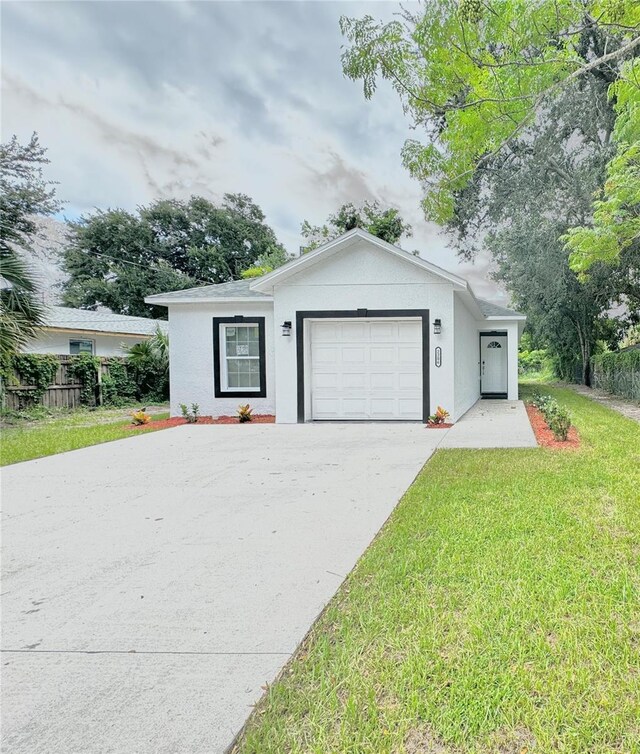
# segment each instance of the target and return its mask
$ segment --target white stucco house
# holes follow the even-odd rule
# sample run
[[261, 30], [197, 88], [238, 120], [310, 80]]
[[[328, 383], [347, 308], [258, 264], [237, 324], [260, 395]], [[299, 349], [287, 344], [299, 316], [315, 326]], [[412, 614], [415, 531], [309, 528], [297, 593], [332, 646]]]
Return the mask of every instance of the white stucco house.
[[45, 324], [39, 331], [37, 337], [33, 338], [21, 350], [28, 353], [46, 353], [60, 355], [75, 355], [81, 353], [88, 353], [98, 356], [125, 356], [127, 348], [151, 337], [158, 327], [168, 333], [168, 323], [165, 321], [115, 314], [108, 311], [93, 311], [57, 306], [48, 306], [45, 312]]
[[518, 398], [517, 348], [525, 321], [524, 315], [477, 299], [466, 280], [359, 229], [355, 229], [262, 277], [149, 296], [146, 302], [168, 307], [170, 328], [171, 410], [178, 415], [180, 403], [198, 402], [203, 415], [235, 414], [239, 402], [251, 404], [256, 413], [276, 414], [276, 422], [291, 423], [318, 420], [392, 420], [423, 421], [441, 404], [456, 421], [482, 396]]

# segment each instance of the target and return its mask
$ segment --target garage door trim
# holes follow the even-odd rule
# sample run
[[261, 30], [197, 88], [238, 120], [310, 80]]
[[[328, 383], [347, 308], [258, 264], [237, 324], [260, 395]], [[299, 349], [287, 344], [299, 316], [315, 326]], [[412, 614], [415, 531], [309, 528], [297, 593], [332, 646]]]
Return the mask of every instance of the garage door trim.
[[361, 318], [367, 319], [388, 318], [396, 319], [411, 318], [421, 319], [422, 328], [422, 419], [426, 422], [430, 413], [429, 346], [429, 309], [388, 310], [378, 310], [358, 309], [356, 310], [309, 311], [296, 311], [296, 342], [297, 364], [297, 418], [299, 423], [303, 423], [305, 419], [305, 351], [304, 332], [306, 319], [338, 319]]

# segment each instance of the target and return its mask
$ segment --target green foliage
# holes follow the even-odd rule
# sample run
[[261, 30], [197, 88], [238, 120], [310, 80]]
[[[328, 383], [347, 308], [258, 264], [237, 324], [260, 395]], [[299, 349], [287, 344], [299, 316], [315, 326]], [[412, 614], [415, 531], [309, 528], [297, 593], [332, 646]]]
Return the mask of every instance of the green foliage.
[[403, 220], [397, 209], [391, 208], [382, 210], [378, 202], [365, 201], [362, 205], [356, 206], [351, 203], [343, 204], [337, 212], [329, 216], [327, 223], [320, 226], [313, 226], [306, 220], [302, 223], [301, 234], [308, 242], [303, 251], [307, 252], [357, 227], [365, 230], [389, 243], [396, 244], [402, 236], [411, 236], [412, 232], [411, 226]]
[[250, 404], [240, 404], [237, 409], [238, 419], [239, 423], [244, 423], [252, 421], [252, 414], [253, 410]]
[[49, 163], [45, 150], [38, 141], [38, 136], [34, 132], [28, 144], [22, 146], [15, 136], [0, 146], [0, 216], [2, 220], [2, 232], [0, 236], [0, 348], [0, 357], [9, 357], [34, 336], [43, 322], [44, 312], [37, 294], [37, 284], [24, 255], [32, 252], [32, 241], [36, 230], [35, 215], [52, 215], [62, 206], [55, 196], [54, 184], [43, 177], [43, 166]]
[[619, 77], [609, 88], [610, 99], [614, 100], [617, 117], [612, 137], [617, 146], [616, 154], [608, 165], [606, 181], [595, 203], [592, 224], [570, 228], [564, 239], [571, 254], [571, 268], [578, 272], [586, 272], [597, 262], [617, 263], [623, 250], [634, 249], [640, 256], [640, 59], [626, 61]]
[[197, 423], [199, 416], [199, 404], [195, 403], [192, 403], [189, 409], [186, 404], [182, 403], [181, 402], [180, 406], [182, 417], [189, 423]]
[[54, 381], [55, 376], [60, 364], [58, 357], [51, 354], [26, 354], [20, 353], [5, 357], [2, 361], [2, 376], [8, 382], [15, 382], [15, 375], [18, 375], [24, 384], [32, 387], [26, 390], [21, 390], [19, 394], [21, 406], [23, 408], [34, 402], [38, 401]]
[[255, 266], [243, 271], [241, 275], [242, 279], [248, 279], [257, 278], [267, 274], [273, 270], [271, 267]]
[[133, 346], [128, 349], [126, 358], [127, 372], [137, 386], [136, 397], [140, 399], [163, 401], [167, 399], [169, 394], [169, 336], [158, 327], [152, 337]]
[[150, 294], [193, 287], [203, 283], [218, 283], [239, 279], [243, 271], [255, 265], [274, 267], [286, 260], [286, 253], [267, 224], [260, 208], [243, 194], [226, 194], [221, 204], [215, 204], [201, 197], [193, 197], [187, 201], [159, 200], [132, 213], [120, 209], [97, 212], [71, 224], [71, 241], [63, 253], [63, 266], [70, 277], [64, 286], [64, 303], [69, 306], [90, 309], [102, 304], [117, 313], [149, 317], [166, 317], [166, 309], [145, 304], [144, 298]]
[[[343, 55], [343, 70], [348, 77], [363, 82], [365, 97], [373, 97], [379, 77], [389, 81], [400, 97], [404, 111], [425, 134], [426, 144], [413, 139], [406, 142], [403, 152], [404, 164], [425, 188], [424, 209], [428, 219], [445, 223], [453, 218], [456, 192], [465, 190], [484, 161], [498, 155], [511, 140], [534, 121], [541, 104], [569, 80], [576, 81], [599, 65], [614, 73], [640, 22], [640, 5], [633, 0], [610, 2], [603, 0], [538, 0], [504, 0], [498, 3], [479, 3], [475, 0], [433, 0], [423, 5], [419, 11], [403, 10], [400, 19], [384, 24], [367, 15], [361, 19], [341, 18], [341, 30], [351, 45]], [[606, 44], [597, 46], [595, 38], [607, 36]]]
[[552, 363], [550, 358], [546, 349], [534, 349], [536, 350], [519, 351], [518, 358], [519, 374], [526, 376], [552, 373]]
[[640, 345], [640, 324], [635, 324], [626, 329], [619, 343], [619, 347], [622, 349], [636, 345]]
[[591, 362], [594, 375], [594, 385], [604, 390], [633, 400], [640, 401], [640, 348], [617, 352], [606, 352], [596, 355]]
[[535, 393], [530, 402], [537, 407], [543, 415], [556, 440], [563, 441], [567, 440], [569, 430], [572, 424], [571, 419], [571, 415], [566, 407], [561, 406], [555, 398], [548, 394]]
[[69, 373], [76, 377], [81, 384], [81, 388], [80, 401], [81, 405], [90, 406], [95, 405], [97, 393], [98, 381], [98, 371], [100, 368], [100, 358], [87, 353], [83, 353], [78, 355], [72, 356], [68, 364]]
[[103, 374], [101, 380], [103, 401], [105, 405], [120, 406], [129, 404], [139, 396], [138, 387], [135, 378], [135, 372], [131, 374], [126, 362], [121, 359], [115, 358], [111, 358], [106, 361], [108, 369], [107, 373]]

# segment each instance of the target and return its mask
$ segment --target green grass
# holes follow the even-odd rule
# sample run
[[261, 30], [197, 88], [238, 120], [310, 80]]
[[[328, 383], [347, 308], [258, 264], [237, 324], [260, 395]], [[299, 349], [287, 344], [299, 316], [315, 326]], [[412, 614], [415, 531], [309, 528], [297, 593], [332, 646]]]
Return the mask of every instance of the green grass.
[[[0, 444], [0, 465], [6, 465], [76, 449], [109, 441], [134, 436], [134, 431], [126, 428], [130, 425], [130, 420], [113, 421], [113, 414], [122, 416], [127, 410], [115, 410], [78, 411], [40, 423], [30, 423], [2, 429]], [[151, 422], [168, 418], [169, 412], [154, 415]], [[155, 431], [152, 427], [144, 432]]]
[[579, 451], [521, 450], [449, 450], [437, 452], [402, 499], [391, 518], [327, 608], [294, 659], [257, 708], [237, 749], [243, 754], [328, 753], [353, 754], [483, 754], [640, 752], [640, 607], [638, 602], [640, 541], [640, 426], [566, 389], [548, 389], [571, 410], [583, 444]]

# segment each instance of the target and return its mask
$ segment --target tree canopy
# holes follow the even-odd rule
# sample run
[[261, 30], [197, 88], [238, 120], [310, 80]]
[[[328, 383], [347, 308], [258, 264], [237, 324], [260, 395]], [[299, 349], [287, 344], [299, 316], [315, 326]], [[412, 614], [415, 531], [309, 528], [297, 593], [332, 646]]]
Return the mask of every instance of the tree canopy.
[[[418, 13], [402, 10], [399, 19], [386, 24], [375, 21], [370, 15], [360, 19], [341, 18], [341, 27], [350, 44], [342, 58], [345, 75], [363, 82], [365, 97], [372, 98], [380, 77], [391, 82], [414, 126], [423, 132], [426, 144], [413, 138], [403, 148], [403, 163], [424, 186], [423, 208], [428, 219], [446, 223], [455, 213], [455, 194], [469, 185], [479, 167], [501, 153], [506, 145], [532, 124], [545, 100], [593, 70], [607, 71], [612, 82], [618, 79], [622, 61], [637, 53], [639, 46], [640, 3], [635, 0], [501, 0], [492, 3], [480, 0], [429, 0]], [[639, 86], [636, 78], [627, 76], [631, 88]], [[637, 122], [638, 109], [630, 109], [631, 119]], [[606, 225], [609, 217], [603, 209], [600, 222]], [[621, 161], [614, 170], [626, 170], [626, 161]], [[624, 96], [620, 84], [615, 93]]]
[[118, 209], [97, 212], [70, 225], [69, 243], [63, 252], [63, 265], [69, 276], [63, 291], [64, 304], [75, 307], [92, 308], [103, 305], [118, 313], [140, 316], [166, 316], [166, 310], [144, 304], [144, 297], [150, 294], [239, 279], [244, 271], [255, 266], [275, 267], [287, 260], [286, 252], [265, 220], [263, 212], [247, 195], [227, 193], [220, 205], [195, 195], [187, 201], [159, 200], [133, 213]]
[[0, 251], [0, 355], [4, 357], [10, 356], [35, 335], [43, 320], [43, 308], [39, 300], [37, 283], [28, 264], [28, 256], [32, 251], [32, 242], [37, 229], [35, 219], [36, 215], [51, 215], [61, 209], [62, 204], [56, 196], [55, 184], [44, 177], [43, 167], [50, 162], [35, 132], [27, 144], [20, 144], [16, 136], [0, 146], [0, 216], [1, 220]]
[[307, 243], [304, 248], [305, 253], [356, 227], [364, 229], [389, 243], [396, 244], [402, 236], [411, 236], [412, 230], [410, 225], [404, 221], [397, 209], [393, 208], [382, 209], [378, 202], [366, 201], [360, 205], [349, 203], [342, 205], [337, 212], [331, 214], [323, 225], [313, 226], [306, 219], [302, 225], [301, 231], [303, 238], [307, 239]]
[[[594, 70], [580, 82], [575, 82], [540, 108], [536, 121], [498, 155], [487, 161], [477, 170], [471, 183], [455, 195], [454, 215], [446, 225], [460, 254], [471, 259], [479, 248], [489, 252], [497, 266], [496, 278], [504, 283], [512, 293], [516, 306], [527, 314], [529, 327], [537, 343], [550, 349], [558, 376], [573, 380], [579, 371], [584, 382], [589, 382], [589, 361], [600, 340], [615, 339], [616, 334], [607, 319], [607, 312], [613, 304], [625, 303], [631, 317], [640, 305], [640, 286], [637, 255], [626, 250], [621, 256], [619, 265], [613, 270], [600, 263], [594, 265], [589, 276], [583, 280], [571, 269], [563, 238], [568, 228], [580, 223], [590, 215], [593, 193], [602, 183], [608, 161], [614, 149], [609, 138], [616, 118], [607, 95], [608, 79]], [[584, 119], [585, 103], [592, 114], [592, 118]]]

